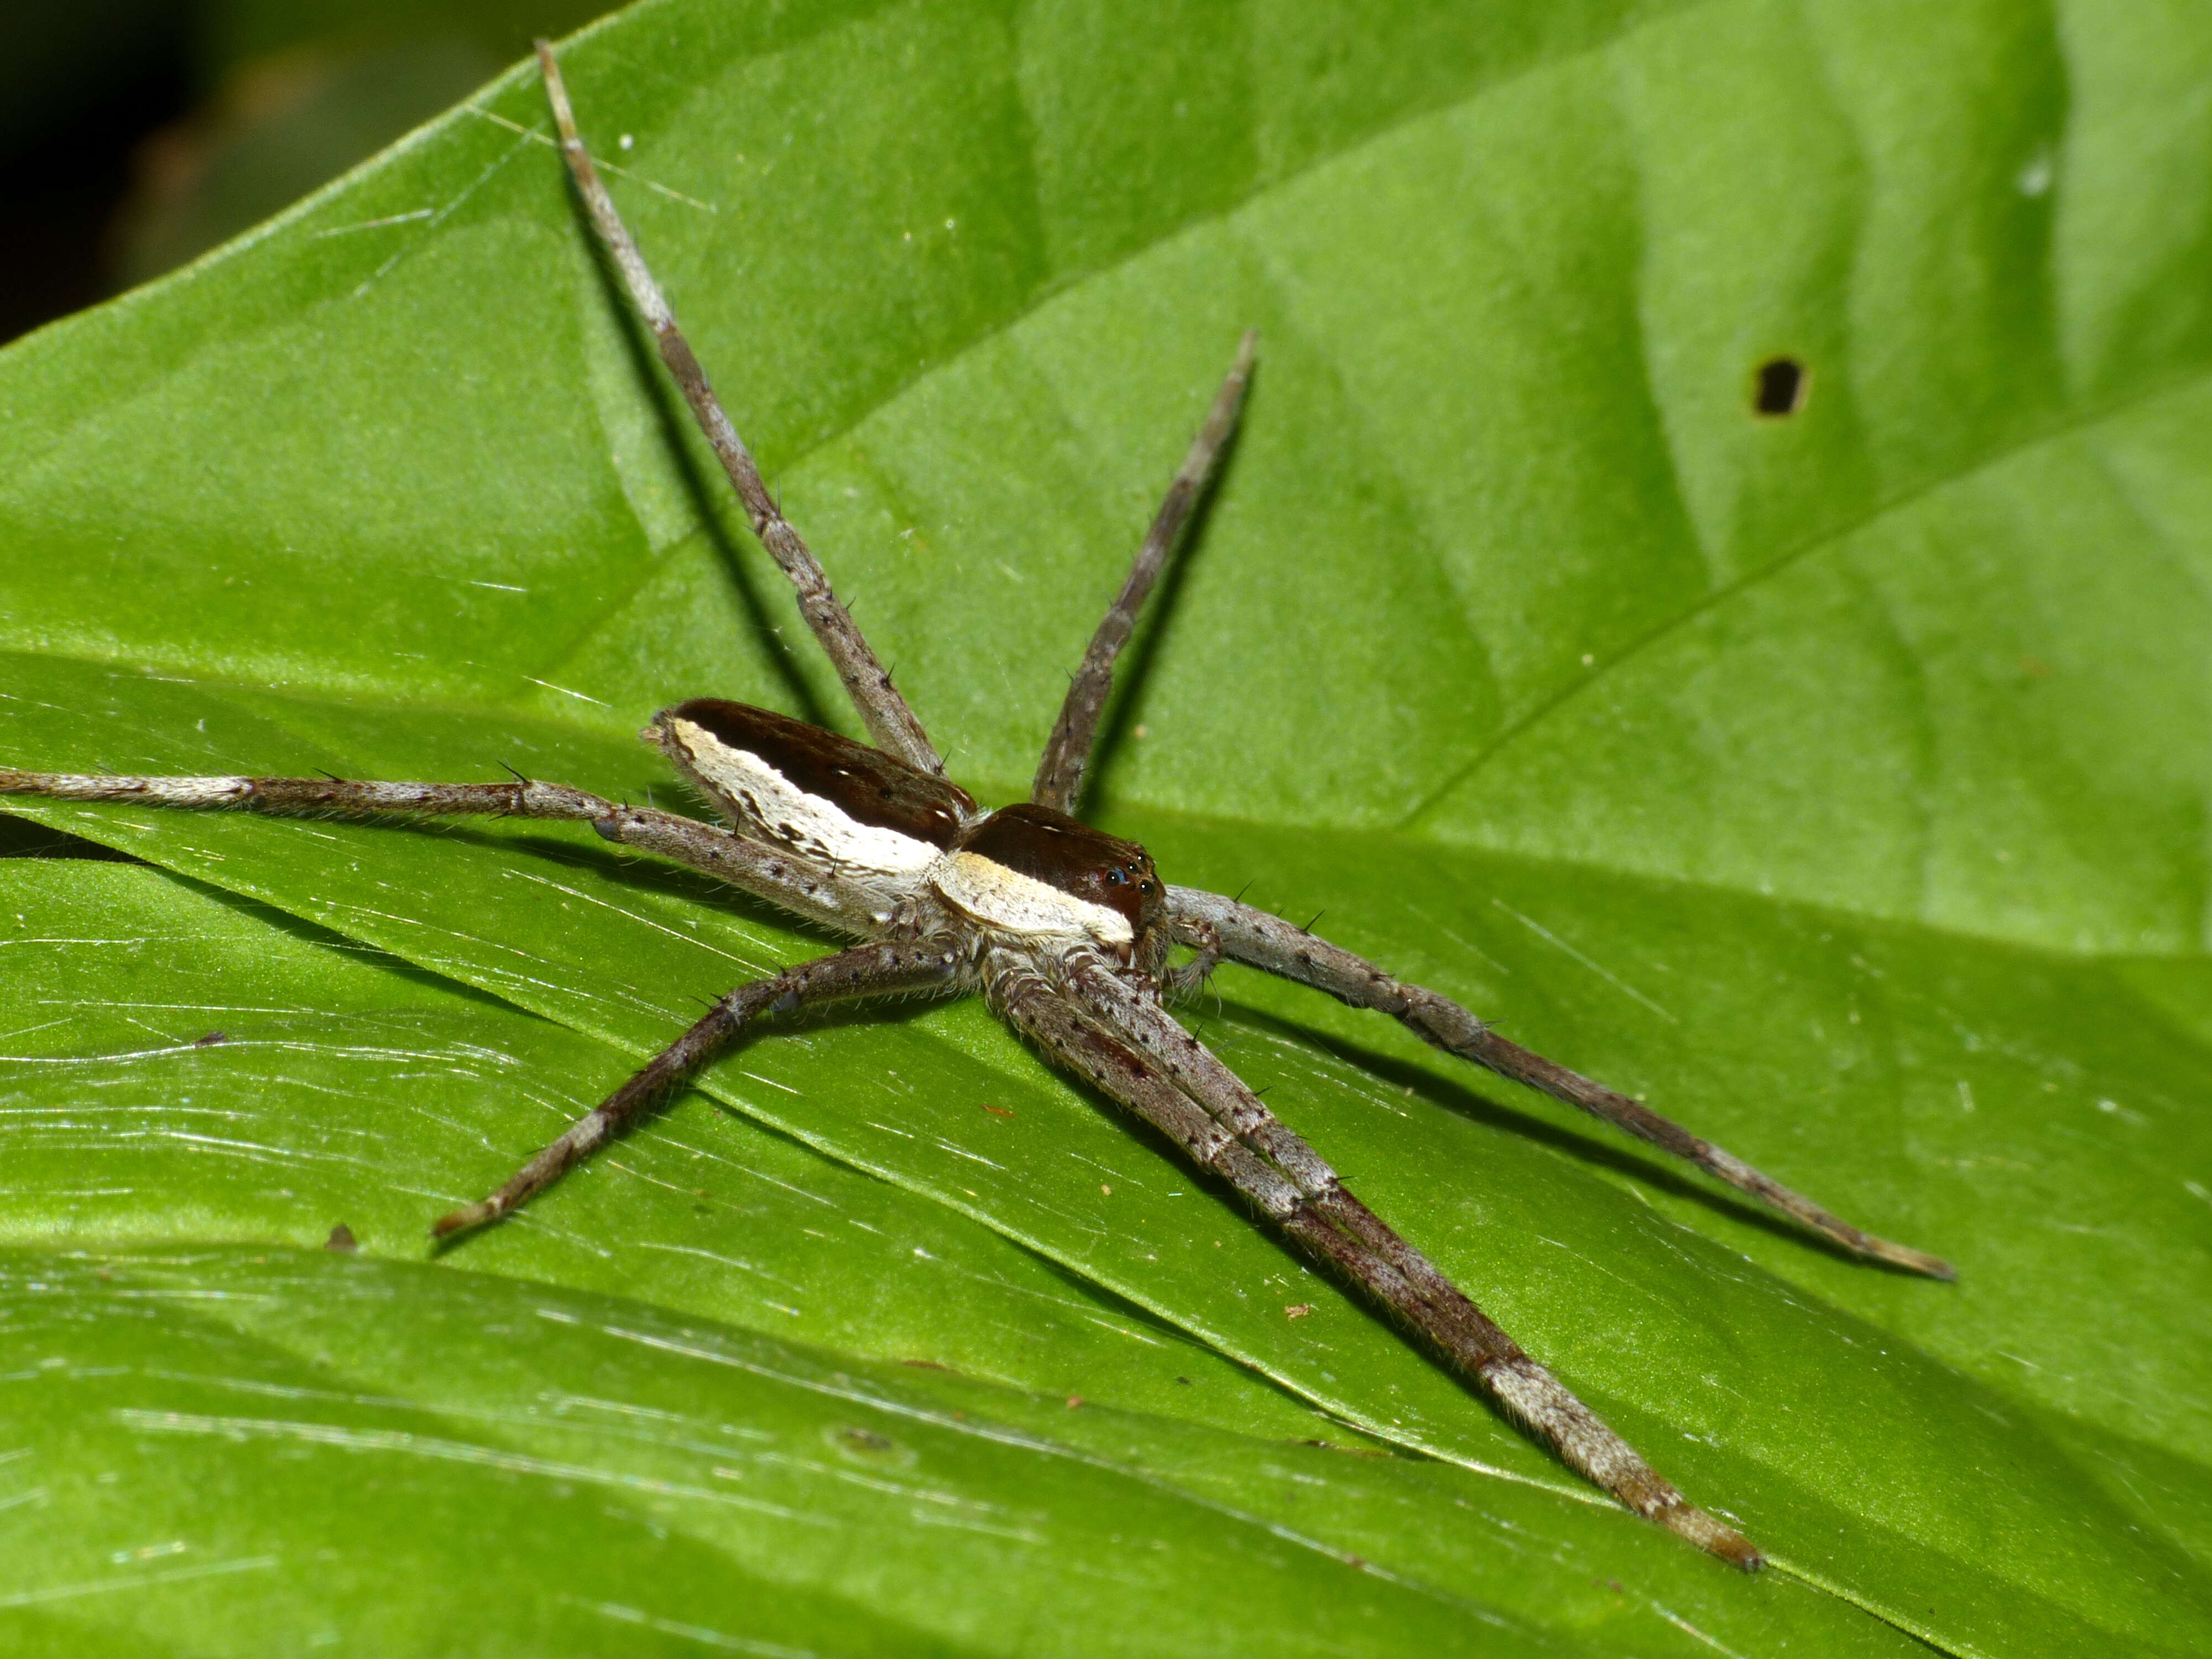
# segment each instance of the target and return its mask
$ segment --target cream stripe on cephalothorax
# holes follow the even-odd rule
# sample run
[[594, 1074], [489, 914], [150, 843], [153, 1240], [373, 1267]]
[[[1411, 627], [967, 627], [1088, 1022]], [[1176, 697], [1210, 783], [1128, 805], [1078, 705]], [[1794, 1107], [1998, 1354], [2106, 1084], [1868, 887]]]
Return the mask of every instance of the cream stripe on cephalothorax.
[[1087, 938], [1104, 945], [1127, 946], [1133, 941], [1134, 931], [1127, 917], [1114, 909], [1084, 900], [974, 852], [960, 851], [947, 856], [932, 873], [932, 883], [946, 901], [975, 920], [1011, 933], [1051, 938]]

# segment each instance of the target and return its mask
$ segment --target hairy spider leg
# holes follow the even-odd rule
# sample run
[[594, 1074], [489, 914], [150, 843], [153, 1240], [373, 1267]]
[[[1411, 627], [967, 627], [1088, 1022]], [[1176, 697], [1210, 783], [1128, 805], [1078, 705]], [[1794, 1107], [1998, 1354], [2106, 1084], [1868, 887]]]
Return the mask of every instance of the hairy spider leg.
[[501, 1218], [516, 1209], [603, 1144], [621, 1133], [643, 1112], [700, 1072], [762, 1015], [777, 1015], [833, 1000], [954, 988], [972, 960], [955, 939], [935, 938], [869, 944], [806, 962], [731, 991], [598, 1107], [581, 1117], [487, 1199], [451, 1212], [433, 1224], [432, 1237], [441, 1239]]
[[1321, 990], [1353, 1006], [1391, 1014], [1432, 1046], [1574, 1106], [1701, 1169], [1863, 1257], [1938, 1279], [1954, 1279], [1954, 1267], [1936, 1256], [1867, 1233], [1635, 1101], [1498, 1036], [1463, 1006], [1428, 988], [1400, 981], [1373, 963], [1253, 907], [1201, 890], [1170, 886], [1169, 906], [1179, 920], [1211, 924], [1227, 958]]
[[825, 571], [765, 487], [754, 459], [722, 406], [618, 214], [577, 131], [569, 100], [550, 45], [542, 39], [535, 44], [565, 161], [600, 242], [622, 277], [631, 301], [654, 335], [658, 349], [741, 500], [756, 535], [798, 591], [800, 611], [829, 658], [878, 746], [927, 774], [942, 775], [945, 765], [922, 726], [831, 588]]
[[655, 809], [617, 805], [571, 787], [532, 781], [474, 784], [252, 776], [140, 776], [36, 773], [0, 767], [0, 794], [27, 794], [61, 799], [131, 802], [175, 808], [246, 811], [274, 816], [442, 817], [488, 816], [588, 822], [603, 838], [699, 869], [776, 905], [847, 933], [872, 937], [882, 930], [871, 916], [866, 897], [830, 872], [786, 851], [746, 841], [726, 829]]
[[[1633, 1510], [1747, 1571], [1762, 1567], [1765, 1558], [1740, 1534], [1690, 1503], [1430, 1263], [1368, 1211], [1301, 1139], [1274, 1120], [1216, 1060], [1213, 1066], [1242, 1098], [1202, 1103], [1145, 1035], [1132, 1036], [1120, 1021], [1125, 1007], [1102, 1001], [1089, 1010], [1061, 996], [1042, 974], [1018, 957], [994, 952], [985, 960], [986, 987], [1006, 1016], [1050, 1054], [1161, 1132], [1200, 1166], [1229, 1182], [1301, 1248], [1364, 1290], [1407, 1323], [1572, 1468]], [[1232, 1115], [1251, 1128], [1254, 1111], [1273, 1126], [1272, 1156], [1261, 1154], [1229, 1125]], [[1085, 988], [1097, 990], [1111, 975], [1095, 975]], [[1305, 1190], [1326, 1181], [1327, 1197]]]
[[1120, 591], [1098, 624], [1052, 729], [1035, 775], [1031, 800], [1073, 814], [1077, 812], [1096, 741], [1097, 727], [1111, 690], [1115, 663], [1163, 568], [1219, 468], [1239, 421], [1256, 353], [1258, 331], [1249, 328], [1242, 337], [1234, 362], [1159, 507]]
[[1228, 1066], [1152, 1000], [1097, 964], [1078, 963], [1071, 974], [1071, 985], [1110, 1030], [1134, 1038], [1148, 1060], [1243, 1146], [1273, 1166], [1295, 1188], [1298, 1202], [1320, 1224], [1334, 1229], [1341, 1242], [1293, 1231], [1310, 1249], [1318, 1248], [1425, 1335], [1509, 1412], [1580, 1472], [1613, 1492], [1624, 1504], [1748, 1569], [1761, 1565], [1756, 1552], [1740, 1536], [1689, 1504], [1608, 1427], [1522, 1350], [1443, 1273], [1372, 1212], [1309, 1144], [1281, 1121]]

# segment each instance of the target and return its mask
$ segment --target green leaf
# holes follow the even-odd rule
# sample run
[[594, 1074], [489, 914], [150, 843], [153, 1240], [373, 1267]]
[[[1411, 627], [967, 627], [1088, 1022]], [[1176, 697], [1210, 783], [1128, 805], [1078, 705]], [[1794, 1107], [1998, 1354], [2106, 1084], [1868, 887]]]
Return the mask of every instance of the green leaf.
[[[254, 1264], [218, 1245], [312, 1245], [349, 1216], [383, 1261], [270, 1256], [276, 1313], [238, 1316], [224, 1341], [342, 1326], [357, 1294], [422, 1311], [378, 1323], [356, 1393], [501, 1414], [516, 1452], [580, 1462], [525, 1419], [544, 1392], [657, 1405], [592, 1342], [541, 1359], [455, 1333], [507, 1321], [458, 1308], [648, 1304], [726, 1343], [802, 1342], [959, 1370], [1045, 1444], [1079, 1444], [1108, 1401], [1144, 1451], [1146, 1492], [1057, 1486], [1022, 1462], [946, 1451], [976, 1502], [1035, 1484], [1145, 1553], [1194, 1548], [1115, 1604], [1194, 1644], [1346, 1643], [1362, 1607], [1404, 1648], [1434, 1643], [1426, 1613], [1312, 1591], [1176, 1505], [1222, 1501], [1207, 1470], [1342, 1437], [1315, 1409], [1437, 1461], [1342, 1503], [1371, 1534], [1330, 1547], [1568, 1648], [1647, 1651], [1682, 1625], [1740, 1651], [1894, 1640], [1870, 1614], [1956, 1652], [2196, 1651], [2212, 1638], [2212, 1142], [2190, 1108], [2208, 1073], [2202, 765], [2212, 133], [2194, 104], [2212, 34], [2154, 9], [947, 8], [739, 15], [703, 3], [641, 8], [570, 56], [587, 137], [625, 169], [623, 206], [793, 516], [830, 568], [956, 769], [995, 799], [1018, 794], [1061, 686], [1238, 330], [1266, 339], [1248, 423], [1115, 715], [1101, 808], [1172, 877], [1325, 915], [1324, 931], [1651, 1102], [1863, 1224], [1952, 1257], [1956, 1286], [1910, 1281], [1838, 1260], [1682, 1171], [1436, 1060], [1395, 1029], [1224, 971], [1212, 1040], [1375, 1204], [1699, 1500], [1737, 1516], [1785, 1570], [1745, 1585], [1595, 1500], [1350, 1298], [1053, 1077], [970, 1004], [768, 1037], [515, 1224], [419, 1267], [422, 1220], [500, 1178], [688, 1016], [689, 999], [821, 947], [691, 878], [624, 860], [585, 834], [507, 824], [435, 830], [13, 805], [179, 873], [70, 864], [19, 875], [24, 939], [112, 940], [125, 891], [211, 933], [204, 883], [299, 920], [224, 912], [223, 989], [107, 964], [17, 1025], [20, 1252], [75, 1243], [221, 1307]], [[332, 771], [359, 776], [485, 776], [501, 763], [636, 799], [656, 781], [629, 731], [659, 703], [703, 690], [852, 726], [769, 571], [724, 505], [678, 408], [647, 366], [573, 215], [521, 72], [270, 229], [0, 356], [2, 744], [14, 763], [120, 771]], [[805, 1645], [850, 1609], [893, 1648], [1097, 1644], [1099, 1618], [1031, 1626], [1039, 1587], [1073, 1582], [1102, 1553], [1071, 1531], [979, 1596], [911, 1528], [858, 1589], [788, 1529], [717, 1537], [711, 1575], [649, 1616]], [[240, 1488], [305, 1441], [218, 1431], [149, 1480], [149, 1513], [181, 1514], [220, 1467]], [[1579, 1592], [1530, 1595], [1524, 1535], [1679, 1622], [1613, 1625]], [[234, 995], [248, 963], [380, 951], [374, 990], [301, 969], [313, 995]], [[457, 1498], [416, 1537], [439, 1595], [480, 1588]], [[178, 1581], [198, 1632], [275, 1603], [253, 1573]], [[562, 1584], [588, 1506], [532, 1516], [534, 1583]], [[1801, 413], [1749, 411], [1755, 367], [1786, 353], [1810, 371]], [[26, 1506], [24, 1593], [86, 1583]], [[169, 1408], [93, 1394], [52, 1407], [85, 1436]], [[84, 1364], [144, 1377], [166, 1337], [149, 1322]], [[880, 1240], [808, 1241], [805, 1199], [866, 1218]], [[86, 1330], [106, 1329], [100, 1281], [56, 1274]], [[196, 1025], [270, 1020], [267, 1036], [184, 1053]], [[4, 971], [73, 974], [69, 949], [20, 944]], [[359, 1042], [286, 1048], [288, 1022], [350, 1024]], [[191, 1127], [200, 1087], [247, 1127], [231, 1140]], [[501, 1579], [518, 1624], [568, 1616]]]
[[[18, 866], [13, 949], [0, 953], [8, 1005], [45, 1013], [8, 1064], [13, 1182], [45, 1201], [44, 1222], [0, 1250], [0, 1384], [14, 1436], [0, 1464], [0, 1531], [15, 1564], [0, 1606], [33, 1617], [57, 1652], [115, 1651], [183, 1626], [213, 1650], [294, 1650], [337, 1632], [381, 1651], [449, 1651], [453, 1632], [490, 1625], [514, 1651], [635, 1650], [649, 1632], [838, 1652], [1051, 1650], [1219, 1651], [1223, 1635], [1387, 1653], [1473, 1629], [1496, 1651], [1702, 1651], [1686, 1626], [1741, 1647], [1779, 1641], [1881, 1655], [1911, 1644], [1834, 1598], [1777, 1575], [1752, 1592], [1723, 1571], [1685, 1572], [1679, 1543], [1576, 1492], [1390, 1455], [1221, 1358], [904, 1189], [851, 1173], [739, 1118], [643, 1133], [567, 1186], [559, 1219], [490, 1235], [461, 1262], [410, 1263], [427, 1195], [449, 1194], [483, 1162], [483, 1131], [545, 1116], [625, 1069], [618, 1053], [384, 956], [143, 868]], [[364, 1253], [210, 1244], [209, 1239], [325, 1237], [340, 1217]], [[250, 1640], [216, 1639], [241, 1600], [257, 1610]]]

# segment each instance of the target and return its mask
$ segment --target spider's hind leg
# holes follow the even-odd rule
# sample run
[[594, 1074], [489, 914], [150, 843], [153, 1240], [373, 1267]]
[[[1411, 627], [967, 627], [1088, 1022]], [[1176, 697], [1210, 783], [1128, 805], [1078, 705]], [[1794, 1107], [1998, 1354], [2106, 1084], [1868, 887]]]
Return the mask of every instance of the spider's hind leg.
[[584, 822], [609, 842], [690, 866], [834, 928], [868, 937], [881, 934], [867, 896], [830, 871], [723, 829], [656, 809], [620, 805], [573, 787], [520, 779], [503, 783], [454, 783], [236, 775], [162, 776], [39, 773], [0, 767], [0, 795], [18, 794], [53, 799], [122, 802], [194, 810], [243, 811], [271, 817], [496, 817]]
[[551, 46], [541, 39], [535, 46], [560, 139], [559, 149], [600, 242], [619, 274], [634, 307], [653, 335], [659, 354], [731, 482], [758, 539], [797, 591], [801, 614], [836, 672], [877, 746], [932, 776], [943, 774], [943, 760], [843, 604], [836, 597], [821, 564], [766, 488], [754, 458], [728, 416], [629, 232], [579, 135], [568, 97]]
[[38, 773], [0, 767], [0, 792], [60, 799], [115, 801], [194, 809], [237, 808], [283, 816], [317, 815], [495, 816], [591, 821], [608, 817], [616, 811], [611, 803], [571, 787], [527, 781], [486, 784], [350, 781], [334, 777], [300, 778], [232, 775], [165, 776]]

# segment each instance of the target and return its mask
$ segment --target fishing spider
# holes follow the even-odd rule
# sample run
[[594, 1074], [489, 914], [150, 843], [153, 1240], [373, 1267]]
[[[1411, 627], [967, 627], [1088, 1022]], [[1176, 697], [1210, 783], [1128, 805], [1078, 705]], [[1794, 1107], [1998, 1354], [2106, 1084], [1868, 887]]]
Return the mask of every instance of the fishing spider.
[[488, 1198], [438, 1219], [440, 1238], [506, 1216], [701, 1070], [759, 1019], [834, 1000], [915, 993], [980, 993], [1050, 1060], [1128, 1109], [1243, 1196], [1300, 1247], [1380, 1301], [1575, 1469], [1633, 1510], [1738, 1567], [1764, 1565], [1751, 1542], [1689, 1502], [1437, 1269], [1347, 1190], [1328, 1164], [1167, 1012], [1167, 998], [1194, 990], [1226, 958], [1393, 1016], [1434, 1046], [1577, 1107], [1699, 1167], [1862, 1255], [1942, 1279], [1953, 1276], [1944, 1261], [1866, 1234], [1636, 1102], [1504, 1039], [1459, 1005], [1233, 898], [1164, 883], [1143, 847], [1086, 826], [1074, 817], [1117, 656], [1236, 428], [1257, 343], [1249, 332], [1069, 690], [1025, 802], [989, 811], [944, 775], [943, 760], [761, 479], [580, 143], [554, 56], [538, 47], [562, 154], [598, 235], [743, 502], [759, 540], [797, 587], [801, 611], [866, 722], [873, 748], [760, 708], [699, 699], [661, 711], [641, 735], [729, 821], [727, 829], [540, 781], [449, 784], [263, 777], [117, 777], [0, 771], [0, 793], [298, 814], [490, 815], [585, 821], [608, 841], [692, 866], [861, 943], [738, 988]]

